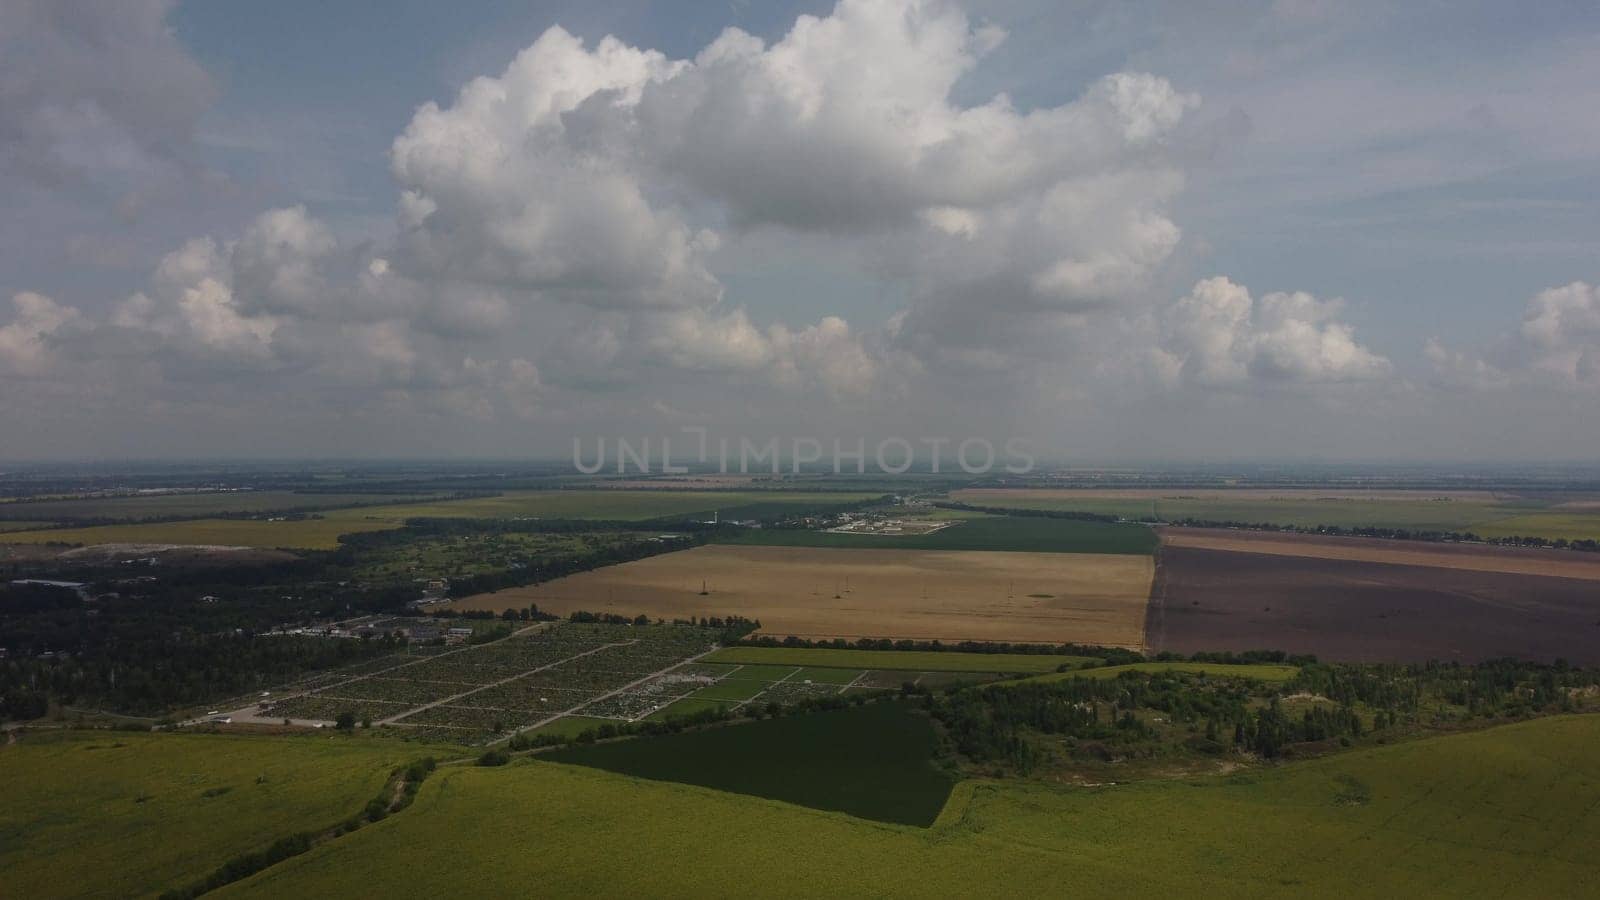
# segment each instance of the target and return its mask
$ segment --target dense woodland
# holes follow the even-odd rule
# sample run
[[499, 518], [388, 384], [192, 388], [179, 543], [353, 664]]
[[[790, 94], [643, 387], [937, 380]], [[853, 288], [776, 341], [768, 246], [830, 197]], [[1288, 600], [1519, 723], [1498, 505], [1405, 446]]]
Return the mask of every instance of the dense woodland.
[[1042, 766], [1244, 753], [1267, 759], [1328, 749], [1329, 741], [1343, 747], [1370, 734], [1382, 739], [1419, 731], [1587, 709], [1595, 706], [1600, 670], [1499, 660], [1470, 666], [1450, 664], [1402, 665], [1305, 664], [1288, 683], [1274, 684], [1245, 678], [1172, 671], [1152, 672], [1126, 671], [1113, 678], [1082, 678], [960, 688], [922, 695], [921, 703], [942, 726], [954, 752], [968, 764], [1027, 774]]
[[[543, 582], [575, 573], [699, 545], [730, 525], [669, 521], [413, 519], [402, 529], [345, 535], [336, 551], [302, 551], [292, 560], [225, 564], [134, 566], [76, 561], [11, 561], [0, 572], [0, 720], [34, 718], [53, 704], [147, 716], [278, 685], [298, 675], [396, 651], [395, 638], [352, 640], [267, 634], [280, 625], [303, 625], [366, 614], [408, 615], [430, 580], [446, 579], [449, 596], [459, 597]], [[792, 506], [740, 508], [777, 526], [797, 514]], [[560, 536], [550, 549], [519, 550], [504, 538], [529, 535]], [[8, 582], [25, 579], [52, 579], [84, 584], [83, 590]], [[740, 639], [751, 629], [731, 618], [727, 623], [729, 641]], [[858, 507], [853, 503], [819, 505], [818, 512]], [[451, 550], [430, 556], [424, 551], [447, 542]], [[659, 537], [669, 526], [675, 537]]]

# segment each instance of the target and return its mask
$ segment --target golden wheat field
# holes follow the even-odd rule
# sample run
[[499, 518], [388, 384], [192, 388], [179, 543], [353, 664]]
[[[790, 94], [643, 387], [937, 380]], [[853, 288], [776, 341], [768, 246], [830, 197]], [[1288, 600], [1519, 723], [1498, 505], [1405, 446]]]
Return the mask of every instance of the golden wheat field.
[[561, 614], [579, 610], [668, 618], [737, 615], [759, 620], [762, 634], [821, 637], [1060, 642], [1139, 647], [1154, 564], [1147, 556], [1016, 552], [841, 549], [717, 545], [701, 547], [583, 573], [539, 585], [470, 597], [456, 603], [456, 608], [499, 610], [536, 603], [541, 610]]

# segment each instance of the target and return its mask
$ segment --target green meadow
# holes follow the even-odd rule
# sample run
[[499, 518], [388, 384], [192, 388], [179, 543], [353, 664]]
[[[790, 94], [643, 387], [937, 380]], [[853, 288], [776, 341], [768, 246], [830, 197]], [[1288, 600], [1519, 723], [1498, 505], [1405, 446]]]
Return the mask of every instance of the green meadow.
[[92, 545], [117, 543], [211, 545], [313, 550], [337, 548], [340, 534], [386, 530], [398, 527], [400, 523], [346, 520], [330, 516], [326, 518], [289, 521], [270, 521], [262, 519], [207, 519], [6, 533], [5, 541], [9, 543], [56, 543]]
[[928, 826], [939, 815], [954, 779], [932, 763], [937, 740], [930, 720], [899, 703], [883, 702], [857, 707], [643, 739], [574, 746], [538, 755], [541, 761], [581, 765], [653, 780], [691, 784], [785, 801], [807, 807], [842, 811], [866, 819]]
[[414, 503], [429, 496], [356, 493], [304, 493], [289, 491], [267, 490], [156, 494], [130, 496], [86, 497], [14, 503], [6, 507], [6, 517], [13, 519], [34, 519], [50, 521], [68, 521], [88, 519], [138, 520], [156, 518], [202, 518], [226, 513], [257, 514], [278, 511], [326, 510], [359, 505]]
[[1204, 895], [1234, 897], [1589, 896], [1600, 881], [1600, 816], [1599, 716], [1547, 718], [1476, 732], [1420, 740], [1222, 776], [1086, 787], [1025, 782], [964, 781], [931, 828], [886, 823], [754, 796], [533, 759], [494, 769], [447, 767], [426, 783], [412, 809], [224, 889], [220, 896], [457, 896], [461, 895], [806, 896], [968, 897], [994, 894], [1093, 897]]
[[1013, 493], [1002, 491], [952, 492], [952, 499], [986, 507], [1096, 513], [1138, 520], [1175, 521], [1187, 519], [1310, 527], [1323, 525], [1347, 528], [1374, 527], [1475, 533], [1485, 537], [1525, 536], [1552, 539], [1600, 539], [1600, 509], [1565, 507], [1566, 496], [1493, 498], [1483, 495], [1395, 497], [1363, 497], [1359, 493], [1328, 491], [1326, 496], [1305, 496], [1302, 491], [1278, 497], [1240, 492], [1236, 497], [1214, 491], [1187, 495], [1181, 488], [1159, 497], [1108, 496], [1091, 491], [1021, 489]]
[[834, 668], [920, 671], [1030, 673], [1054, 672], [1062, 665], [1080, 666], [1097, 661], [1089, 657], [1054, 654], [968, 653], [949, 651], [913, 651], [772, 647], [729, 647], [717, 651], [703, 660], [709, 663], [732, 663], [749, 665], [830, 667]]
[[287, 834], [331, 826], [354, 814], [379, 793], [393, 768], [426, 755], [421, 747], [331, 735], [311, 737], [242, 737], [215, 735], [158, 735], [124, 732], [30, 734], [0, 751], [0, 895], [15, 897], [121, 897], [153, 894], [194, 881], [230, 858], [260, 848]]
[[[1185, 672], [1213, 676], [1242, 678], [1270, 682], [1285, 682], [1293, 678], [1299, 670], [1295, 666], [1271, 664], [1233, 664], [1194, 662], [1146, 662], [1049, 673], [1016, 680], [1034, 682], [1052, 682], [1075, 678], [1092, 678], [1103, 679], [1114, 678], [1125, 672]], [[1017, 683], [1013, 681], [999, 684]]]
[[196, 519], [183, 521], [42, 530], [7, 534], [8, 543], [62, 543], [87, 545], [113, 543], [202, 544], [310, 550], [337, 548], [340, 534], [387, 530], [401, 527], [409, 518], [566, 518], [633, 521], [721, 512], [725, 518], [853, 503], [879, 496], [874, 494], [821, 492], [567, 491], [516, 491], [490, 497], [327, 510], [314, 518], [280, 522], [250, 519]]

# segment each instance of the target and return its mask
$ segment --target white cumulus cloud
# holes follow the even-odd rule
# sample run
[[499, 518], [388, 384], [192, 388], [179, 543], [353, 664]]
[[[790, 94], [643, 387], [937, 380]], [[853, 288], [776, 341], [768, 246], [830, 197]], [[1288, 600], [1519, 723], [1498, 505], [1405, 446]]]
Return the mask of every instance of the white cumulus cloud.
[[1304, 292], [1266, 294], [1255, 300], [1245, 287], [1220, 276], [1202, 280], [1162, 316], [1163, 341], [1155, 356], [1157, 370], [1166, 381], [1225, 387], [1253, 382], [1317, 383], [1373, 380], [1389, 374], [1391, 362], [1357, 343], [1352, 327], [1337, 320], [1341, 303], [1320, 300]]

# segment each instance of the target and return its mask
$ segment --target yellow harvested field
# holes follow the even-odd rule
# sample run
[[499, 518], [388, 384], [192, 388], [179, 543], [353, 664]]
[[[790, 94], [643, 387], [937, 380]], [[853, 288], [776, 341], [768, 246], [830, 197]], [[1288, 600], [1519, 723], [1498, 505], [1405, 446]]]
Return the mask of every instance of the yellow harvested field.
[[563, 614], [578, 610], [669, 618], [738, 615], [760, 621], [762, 634], [816, 638], [886, 638], [1064, 643], [1140, 648], [1154, 560], [1140, 555], [806, 548], [716, 545], [662, 555], [567, 577], [543, 584], [466, 598], [454, 604], [455, 609], [500, 610], [536, 603], [542, 611]]
[[1309, 535], [1289, 533], [1169, 527], [1158, 529], [1163, 546], [1183, 547], [1249, 553], [1444, 568], [1462, 570], [1600, 580], [1600, 554], [1538, 549], [1502, 548], [1479, 544], [1437, 543]]

